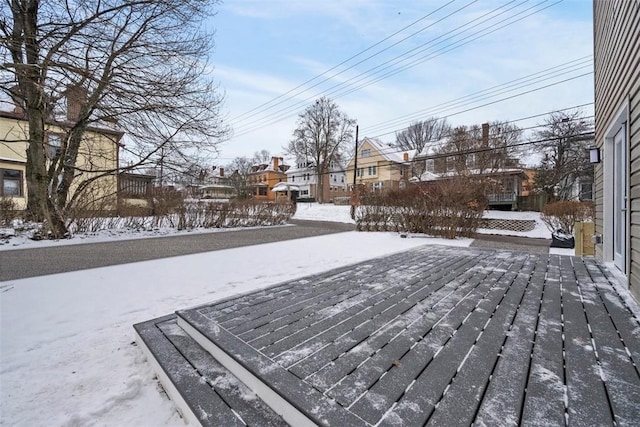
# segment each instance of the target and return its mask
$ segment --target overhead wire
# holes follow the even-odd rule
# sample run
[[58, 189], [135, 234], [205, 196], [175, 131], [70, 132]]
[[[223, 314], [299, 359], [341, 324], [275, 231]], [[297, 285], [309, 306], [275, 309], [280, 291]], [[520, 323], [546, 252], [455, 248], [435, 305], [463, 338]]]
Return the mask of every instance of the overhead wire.
[[[507, 20], [519, 15], [535, 7], [548, 1], [549, 0], [543, 0], [543, 1], [508, 18], [497, 23], [492, 24], [489, 28], [486, 28], [455, 42], [454, 44], [437, 50], [429, 55], [431, 56], [424, 56], [413, 61], [397, 70], [394, 70], [385, 74], [354, 89], [351, 89], [346, 92], [339, 93], [334, 97], [338, 98], [347, 95], [363, 88], [369, 86], [389, 77], [399, 73], [448, 52], [470, 43], [478, 39], [522, 20], [536, 13], [538, 13], [563, 1], [564, 0], [558, 0], [557, 2], [535, 11], [525, 16], [508, 23], [471, 39], [466, 42], [457, 45], [455, 44], [471, 37]], [[410, 56], [411, 57], [415, 56], [417, 53]], [[470, 28], [476, 27], [478, 25], [475, 25]], [[425, 52], [423, 50], [419, 53]], [[452, 36], [447, 39], [453, 38]]]
[[[480, 148], [474, 148], [462, 151], [455, 152], [441, 153], [425, 156], [418, 161], [430, 159], [434, 159], [452, 157], [470, 154], [476, 154], [484, 152], [489, 152], [497, 149], [494, 147], [484, 147]], [[557, 138], [542, 138], [544, 139], [531, 140], [513, 144], [508, 147], [520, 147], [551, 142], [557, 140]], [[345, 169], [334, 170], [326, 172], [321, 172], [319, 175], [322, 176], [330, 174], [353, 172], [353, 169], [347, 168]], [[576, 138], [583, 138], [587, 139], [595, 134], [591, 131], [587, 132], [581, 132], [572, 136]], [[318, 175], [314, 173], [314, 175]]]
[[[558, 138], [544, 138], [535, 140], [529, 140], [517, 143], [514, 143], [504, 147], [492, 147], [474, 148], [465, 150], [443, 153], [438, 153], [422, 157], [431, 159], [486, 152], [501, 149], [510, 149], [549, 142], [556, 140]], [[505, 125], [562, 112], [570, 110], [575, 110], [585, 106], [591, 105], [594, 103], [585, 103], [574, 106], [529, 116], [513, 120], [500, 122], [501, 125]], [[409, 151], [387, 143], [384, 148], [376, 150], [378, 154], [385, 156], [396, 154], [400, 155]], [[435, 151], [441, 149], [450, 142], [446, 139], [454, 134], [452, 129], [452, 132], [444, 135], [437, 141], [430, 141], [429, 146]], [[515, 132], [547, 127], [547, 124], [538, 124], [538, 125], [501, 132], [491, 135], [490, 139], [496, 139], [503, 135]], [[568, 120], [569, 122], [593, 119], [593, 115], [588, 116], [579, 116]], [[594, 135], [592, 130], [587, 132], [582, 132], [572, 136], [579, 137], [589, 137]], [[326, 174], [332, 174], [346, 172], [347, 169], [328, 171]], [[473, 142], [472, 138], [460, 142]], [[365, 137], [360, 143], [368, 138]], [[324, 175], [324, 172], [319, 175]]]
[[436, 108], [459, 106], [460, 102], [481, 99], [490, 94], [495, 95], [503, 93], [508, 88], [520, 88], [523, 83], [535, 81], [538, 78], [550, 76], [555, 77], [556, 73], [562, 71], [559, 75], [563, 75], [569, 72], [592, 66], [593, 61], [591, 56], [587, 56], [552, 67], [531, 74], [475, 92], [456, 99], [440, 103], [424, 109], [382, 122], [368, 128], [374, 132], [378, 130], [394, 126], [413, 120], [430, 115], [440, 114], [445, 110]]
[[[592, 74], [592, 72], [587, 73], [583, 73], [583, 74], [546, 85], [522, 92], [506, 97], [495, 100], [479, 105], [452, 113], [447, 115], [441, 116], [441, 118], [447, 118], [456, 115], [471, 111], [491, 105], [521, 96], [527, 94], [540, 90], [544, 89], [573, 80], [577, 78], [588, 76]], [[399, 131], [403, 130], [404, 129], [395, 130], [385, 133], [377, 135], [379, 137], [394, 134]]]
[[[240, 130], [235, 136], [241, 136], [243, 135], [276, 123], [282, 120], [282, 119], [290, 117], [293, 109], [297, 109], [300, 104], [303, 104], [317, 96], [321, 95], [324, 93], [319, 93], [313, 96], [315, 97], [310, 97], [291, 106], [283, 108], [260, 119], [248, 125], [240, 126]], [[470, 42], [498, 30], [499, 29], [516, 22], [541, 11], [558, 3], [563, 0], [559, 0], [559, 1], [529, 14], [514, 21], [509, 22], [501, 27], [477, 36], [468, 42]], [[372, 70], [382, 67], [390, 62], [402, 57], [402, 54], [393, 59], [385, 62], [371, 69], [364, 73], [362, 73], [355, 77], [350, 79], [346, 82], [335, 85], [327, 90], [334, 90], [334, 92], [329, 92], [329, 94], [335, 93], [336, 88], [342, 88], [350, 81]], [[513, 15], [508, 18], [497, 23], [492, 24], [487, 27], [482, 29], [480, 32], [488, 30], [500, 23], [507, 21], [507, 20], [519, 15], [548, 1], [549, 0], [543, 0], [545, 1], [536, 4], [536, 5], [519, 12], [517, 14]], [[471, 23], [479, 19], [479, 17], [459, 27], [455, 30], [451, 30], [444, 34], [421, 45], [424, 46], [444, 36], [452, 33], [465, 26], [467, 26]], [[350, 91], [359, 90], [364, 85], [361, 85], [354, 88], [349, 89]], [[495, 9], [487, 14], [490, 14], [505, 6], [505, 4], [499, 8]], [[452, 47], [448, 46], [450, 51], [461, 46], [456, 46]], [[484, 20], [489, 21], [500, 15], [497, 15]], [[387, 65], [382, 71], [391, 67]], [[416, 48], [409, 50], [408, 52], [414, 51]], [[427, 61], [428, 58], [421, 58]], [[410, 66], [418, 65], [416, 63]], [[409, 66], [403, 69], [411, 68]], [[353, 86], [354, 82], [349, 85]], [[479, 34], [477, 32], [472, 35]], [[407, 55], [406, 51], [403, 55]], [[474, 26], [480, 25], [478, 23]], [[469, 37], [468, 35], [465, 39]], [[511, 2], [506, 4], [513, 3]], [[488, 15], [486, 14], [482, 16]], [[389, 77], [387, 76], [383, 78]]]
[[[314, 81], [354, 59], [378, 46], [383, 43], [436, 13], [457, 0], [450, 0], [450, 1], [432, 11], [386, 37], [343, 61], [320, 74], [302, 83], [286, 92], [243, 113], [230, 119], [231, 121], [239, 119], [257, 110], [265, 111], [272, 108], [276, 105], [280, 105], [283, 101], [277, 103], [268, 108], [262, 109], [262, 108], [292, 93], [289, 99], [305, 91], [295, 91]], [[364, 60], [352, 65], [338, 73], [323, 79], [319, 84], [323, 83], [329, 80], [361, 63], [378, 55], [392, 47], [425, 30], [431, 26], [426, 26], [386, 48], [371, 55]], [[318, 86], [315, 85], [310, 88]], [[478, 0], [474, 0], [473, 3]], [[309, 88], [305, 88], [307, 91]]]

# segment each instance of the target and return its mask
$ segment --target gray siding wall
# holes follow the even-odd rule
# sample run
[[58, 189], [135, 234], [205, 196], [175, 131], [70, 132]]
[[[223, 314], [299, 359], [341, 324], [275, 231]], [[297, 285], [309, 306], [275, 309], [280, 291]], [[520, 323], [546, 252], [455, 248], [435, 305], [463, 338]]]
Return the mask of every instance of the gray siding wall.
[[[628, 133], [630, 144], [628, 153], [630, 222], [629, 226], [630, 246], [629, 286], [636, 299], [640, 300], [640, 51], [640, 0], [594, 0], [594, 50], [595, 72], [595, 129], [596, 145], [603, 147], [605, 132], [621, 107], [628, 101], [629, 113]], [[603, 168], [601, 164], [596, 167], [596, 234], [603, 234]], [[602, 245], [596, 245], [596, 256], [602, 259], [603, 255]]]

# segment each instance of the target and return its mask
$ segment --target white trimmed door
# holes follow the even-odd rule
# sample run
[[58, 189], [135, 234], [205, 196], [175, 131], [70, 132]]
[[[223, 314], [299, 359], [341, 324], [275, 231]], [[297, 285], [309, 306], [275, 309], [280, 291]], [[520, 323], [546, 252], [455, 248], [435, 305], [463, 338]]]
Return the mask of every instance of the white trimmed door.
[[613, 165], [613, 170], [614, 174], [613, 185], [614, 192], [613, 197], [613, 253], [614, 263], [619, 270], [626, 274], [626, 268], [627, 226], [627, 162], [625, 126], [621, 126], [613, 138], [613, 152], [614, 156]]

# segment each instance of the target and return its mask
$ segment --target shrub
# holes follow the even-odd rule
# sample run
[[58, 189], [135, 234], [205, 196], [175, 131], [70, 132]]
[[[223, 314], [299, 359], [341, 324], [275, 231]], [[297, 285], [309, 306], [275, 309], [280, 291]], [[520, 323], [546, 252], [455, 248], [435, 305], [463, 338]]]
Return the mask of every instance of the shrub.
[[402, 231], [440, 236], [451, 239], [461, 236], [468, 237], [473, 235], [479, 226], [486, 203], [480, 182], [464, 177], [441, 181], [422, 186], [413, 185], [405, 189], [383, 193], [362, 190], [358, 196], [360, 203], [356, 211], [356, 226], [358, 230], [373, 231]]
[[12, 220], [16, 218], [17, 212], [17, 208], [15, 202], [10, 198], [6, 198], [2, 197], [4, 198], [0, 198], [0, 226], [9, 226]]
[[114, 229], [145, 230], [164, 228], [190, 229], [199, 228], [223, 228], [278, 225], [285, 224], [295, 212], [295, 206], [291, 203], [271, 203], [252, 200], [235, 200], [231, 202], [185, 201], [173, 208], [174, 212], [168, 212], [162, 215], [142, 216], [136, 215], [140, 212], [131, 211], [134, 215], [113, 217], [103, 216], [93, 216], [77, 217], [70, 223], [69, 228], [73, 233]]
[[541, 217], [542, 221], [546, 224], [550, 231], [561, 230], [566, 233], [572, 234], [575, 222], [592, 221], [595, 215], [595, 206], [593, 202], [565, 201], [560, 201], [545, 205], [542, 210]]

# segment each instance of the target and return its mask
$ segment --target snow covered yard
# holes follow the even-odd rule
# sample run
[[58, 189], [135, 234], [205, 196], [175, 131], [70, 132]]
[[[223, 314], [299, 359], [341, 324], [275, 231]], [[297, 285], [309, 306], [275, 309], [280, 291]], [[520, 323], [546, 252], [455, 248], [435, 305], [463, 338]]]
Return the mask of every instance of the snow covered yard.
[[[23, 426], [46, 425], [133, 425], [180, 426], [184, 423], [175, 412], [173, 404], [159, 393], [150, 368], [134, 342], [133, 324], [185, 308], [342, 266], [427, 244], [470, 246], [469, 238], [450, 241], [429, 238], [403, 239], [396, 233], [349, 232], [331, 235], [83, 271], [19, 280], [0, 282], [0, 424]], [[348, 206], [300, 204], [294, 218], [346, 222], [351, 222]], [[124, 232], [115, 236], [104, 233], [93, 236], [78, 236], [63, 242], [29, 242], [0, 246], [0, 250], [108, 240], [112, 238], [140, 238], [154, 235]], [[537, 226], [530, 237], [548, 237]], [[168, 231], [154, 233], [162, 236], [173, 232]], [[500, 212], [500, 216], [522, 214]]]

